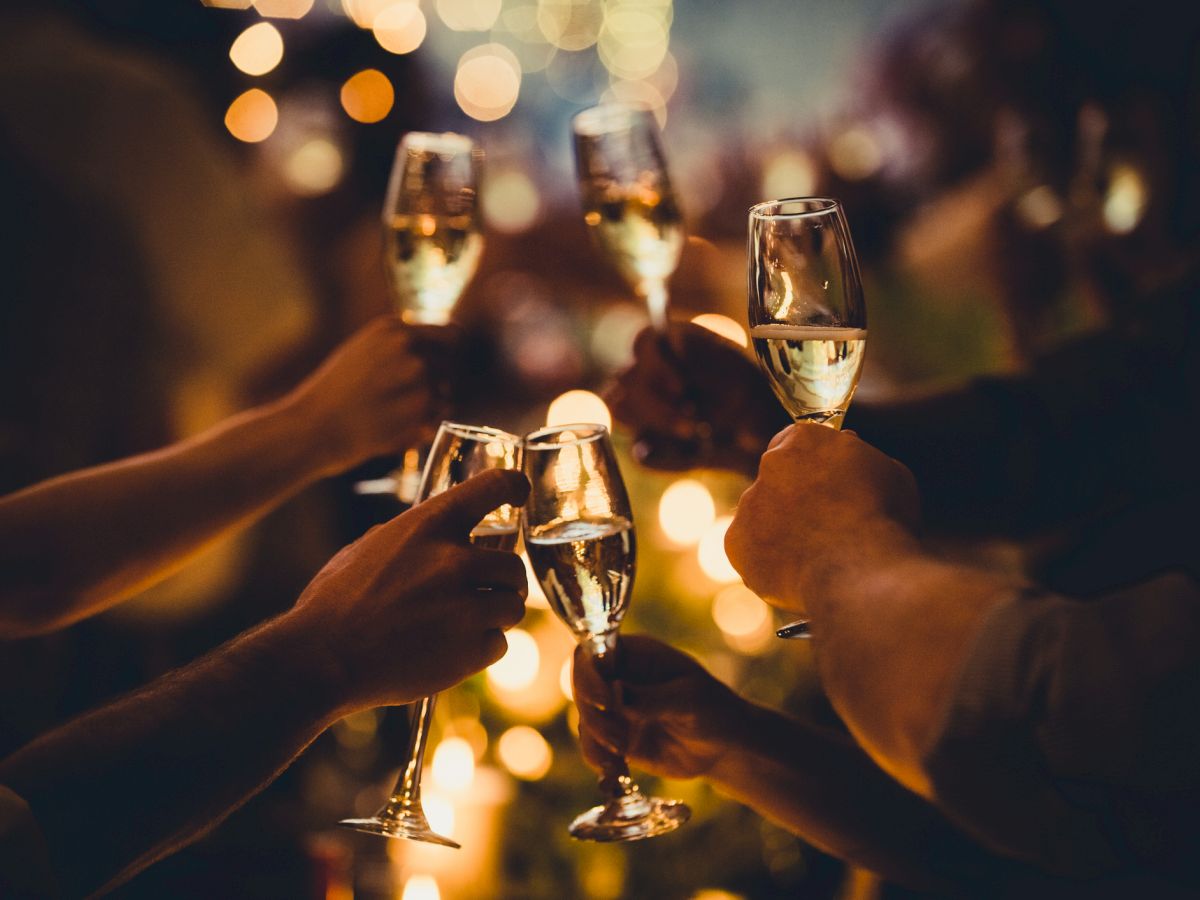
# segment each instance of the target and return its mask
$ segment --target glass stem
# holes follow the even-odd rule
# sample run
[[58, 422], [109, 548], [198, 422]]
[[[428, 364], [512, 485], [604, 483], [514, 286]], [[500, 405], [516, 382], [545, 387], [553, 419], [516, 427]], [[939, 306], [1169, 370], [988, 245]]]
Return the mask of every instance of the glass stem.
[[[619, 801], [625, 798], [642, 799], [640, 788], [633, 780], [624, 756], [612, 756], [606, 763], [599, 779], [599, 786], [605, 797], [610, 801]], [[618, 676], [618, 655], [617, 632], [612, 631], [602, 635], [592, 635], [585, 644], [586, 650], [595, 663], [598, 671], [606, 681], [614, 681]]]
[[668, 293], [665, 280], [645, 281], [641, 287], [641, 292], [644, 296], [651, 323], [655, 330], [661, 333], [667, 333], [669, 321], [668, 312]]
[[420, 788], [424, 754], [429, 733], [432, 724], [436, 695], [423, 698], [419, 703], [412, 720], [407, 761], [398, 779], [392, 795], [385, 809], [385, 815], [389, 817], [401, 814], [407, 810], [419, 811], [421, 807]]

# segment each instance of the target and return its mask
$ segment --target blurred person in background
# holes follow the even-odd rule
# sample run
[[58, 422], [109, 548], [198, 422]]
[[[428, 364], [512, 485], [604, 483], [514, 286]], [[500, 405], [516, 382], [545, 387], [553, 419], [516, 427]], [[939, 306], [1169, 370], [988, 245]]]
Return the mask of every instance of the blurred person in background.
[[[487, 472], [374, 529], [335, 556], [302, 593], [294, 607], [193, 663], [116, 702], [51, 731], [0, 762], [0, 893], [4, 896], [83, 896], [105, 891], [200, 836], [273, 779], [325, 728], [349, 713], [383, 705], [404, 704], [446, 688], [501, 658], [507, 648], [503, 632], [521, 621], [528, 584], [523, 563], [515, 553], [472, 547], [469, 532], [497, 505], [523, 503], [529, 486], [520, 472]], [[19, 614], [8, 613], [7, 625], [20, 631]], [[44, 617], [35, 614], [29, 628], [45, 627]]]

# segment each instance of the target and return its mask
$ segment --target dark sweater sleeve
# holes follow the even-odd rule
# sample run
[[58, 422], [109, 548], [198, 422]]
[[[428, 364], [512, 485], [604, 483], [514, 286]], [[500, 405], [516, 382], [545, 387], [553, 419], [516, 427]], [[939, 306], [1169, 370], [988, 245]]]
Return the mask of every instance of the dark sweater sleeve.
[[1087, 878], [1123, 871], [1173, 872], [1200, 849], [1200, 825], [1195, 803], [1200, 799], [1200, 587], [1189, 578], [1173, 575], [1088, 603], [1049, 594], [1021, 593], [994, 609], [975, 641], [926, 763], [938, 805], [955, 821], [993, 849], [1053, 873]]

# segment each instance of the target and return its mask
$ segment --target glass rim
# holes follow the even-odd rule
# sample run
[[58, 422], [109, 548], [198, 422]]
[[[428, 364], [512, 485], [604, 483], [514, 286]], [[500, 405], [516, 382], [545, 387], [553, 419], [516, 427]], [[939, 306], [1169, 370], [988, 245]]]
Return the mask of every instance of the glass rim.
[[517, 445], [522, 444], [522, 438], [518, 436], [490, 426], [480, 426], [448, 421], [443, 421], [439, 424], [438, 433], [446, 432], [461, 438], [480, 441], [485, 439], [491, 441], [500, 441]]
[[473, 139], [468, 136], [454, 132], [439, 132], [409, 131], [402, 136], [397, 148], [397, 152], [418, 153], [436, 153], [440, 155], [447, 155], [457, 153], [474, 153], [478, 149]]
[[653, 111], [649, 108], [621, 102], [608, 102], [598, 104], [578, 112], [571, 119], [573, 134], [585, 137], [594, 137], [630, 129], [637, 120], [653, 116]]
[[[759, 202], [749, 208], [749, 215], [751, 219], [780, 220], [790, 220], [839, 213], [842, 209], [841, 201], [835, 199], [815, 196], [800, 196]], [[806, 208], [790, 211], [784, 209], [791, 204], [804, 204]]]
[[[525, 437], [523, 442], [526, 450], [547, 450], [586, 444], [605, 437], [609, 434], [609, 430], [603, 423], [571, 423], [563, 425], [548, 426], [529, 433]], [[576, 436], [572, 440], [550, 441], [544, 440], [547, 436], [560, 434], [570, 432]]]

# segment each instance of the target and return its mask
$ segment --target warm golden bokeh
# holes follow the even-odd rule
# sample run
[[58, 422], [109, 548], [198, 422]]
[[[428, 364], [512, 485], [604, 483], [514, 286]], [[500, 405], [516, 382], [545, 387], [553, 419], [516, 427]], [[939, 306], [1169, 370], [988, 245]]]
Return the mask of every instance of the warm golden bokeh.
[[230, 104], [225, 116], [225, 125], [231, 135], [244, 142], [254, 143], [266, 140], [274, 131], [278, 123], [278, 110], [275, 102], [271, 96], [261, 89], [253, 88], [243, 93]]
[[378, 122], [385, 118], [392, 109], [394, 102], [394, 90], [390, 80], [381, 71], [374, 69], [367, 69], [352, 76], [343, 85], [340, 92], [341, 105], [347, 114], [357, 122], [368, 124]]

